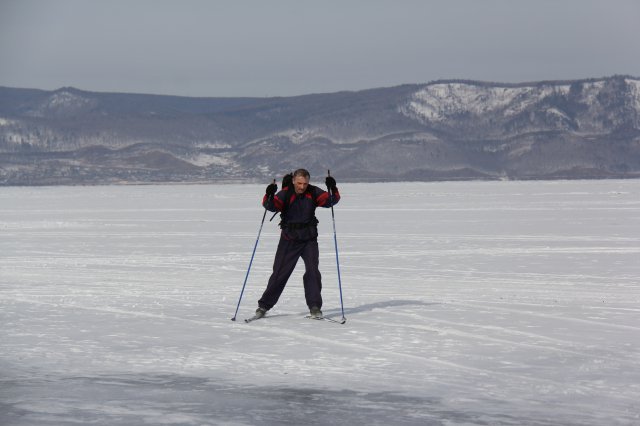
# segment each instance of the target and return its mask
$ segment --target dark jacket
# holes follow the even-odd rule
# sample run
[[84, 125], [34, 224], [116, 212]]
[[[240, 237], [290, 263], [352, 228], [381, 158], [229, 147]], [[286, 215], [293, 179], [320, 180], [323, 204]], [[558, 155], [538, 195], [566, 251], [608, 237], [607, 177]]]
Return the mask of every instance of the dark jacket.
[[340, 199], [339, 191], [336, 189], [332, 196], [327, 192], [318, 187], [309, 184], [304, 194], [297, 195], [294, 190], [286, 187], [276, 193], [272, 200], [265, 195], [262, 204], [268, 210], [274, 212], [281, 212], [281, 224], [283, 237], [292, 240], [305, 240], [312, 239], [317, 237], [317, 220], [315, 216], [315, 210], [318, 206], [327, 208], [338, 203]]

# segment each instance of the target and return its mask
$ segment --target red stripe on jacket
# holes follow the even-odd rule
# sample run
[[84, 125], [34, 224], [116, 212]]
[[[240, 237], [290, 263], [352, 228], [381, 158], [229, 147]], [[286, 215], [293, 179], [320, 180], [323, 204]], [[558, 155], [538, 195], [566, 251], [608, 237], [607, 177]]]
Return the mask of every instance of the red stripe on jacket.
[[[328, 203], [330, 207], [330, 200], [331, 200], [329, 192], [324, 192], [317, 198], [316, 202], [317, 206], [322, 207], [326, 206]], [[334, 205], [340, 200], [340, 195], [338, 190], [336, 188], [336, 190], [333, 194], [332, 200]]]

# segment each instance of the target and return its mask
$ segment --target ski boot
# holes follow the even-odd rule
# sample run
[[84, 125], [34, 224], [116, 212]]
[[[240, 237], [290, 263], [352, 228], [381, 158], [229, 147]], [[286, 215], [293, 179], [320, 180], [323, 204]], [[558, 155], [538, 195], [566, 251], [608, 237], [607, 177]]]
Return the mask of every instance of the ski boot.
[[323, 318], [323, 314], [319, 307], [314, 306], [310, 308], [310, 317], [314, 319], [321, 319]]

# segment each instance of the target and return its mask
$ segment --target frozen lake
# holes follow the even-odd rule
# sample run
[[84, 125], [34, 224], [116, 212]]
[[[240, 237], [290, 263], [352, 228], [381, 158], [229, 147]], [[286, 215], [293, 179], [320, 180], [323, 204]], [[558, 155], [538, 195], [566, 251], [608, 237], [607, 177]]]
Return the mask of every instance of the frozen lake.
[[[160, 425], [333, 425], [340, 424], [395, 425], [640, 425], [640, 180], [597, 181], [340, 184], [343, 200], [335, 209], [346, 324], [307, 320], [302, 287], [302, 262], [270, 317], [250, 324], [231, 322], [262, 217], [259, 201], [265, 185], [0, 188], [0, 423], [4, 425]], [[277, 219], [270, 223], [267, 216], [238, 317], [251, 317], [269, 276], [278, 238]], [[318, 210], [325, 315], [341, 318], [330, 210]]]

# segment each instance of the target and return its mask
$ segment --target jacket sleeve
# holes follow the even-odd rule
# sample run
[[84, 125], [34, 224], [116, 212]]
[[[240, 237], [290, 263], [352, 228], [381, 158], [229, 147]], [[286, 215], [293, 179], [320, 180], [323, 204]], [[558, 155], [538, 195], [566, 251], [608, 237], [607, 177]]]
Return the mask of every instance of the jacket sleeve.
[[272, 199], [268, 198], [266, 194], [263, 197], [262, 203], [263, 207], [269, 211], [274, 212], [281, 212], [284, 206], [284, 200], [286, 195], [285, 191], [282, 190], [275, 194], [275, 195]]
[[340, 198], [340, 194], [338, 189], [335, 190], [332, 195], [330, 193], [319, 188], [315, 189], [319, 192], [316, 197], [316, 203], [318, 207], [323, 207], [327, 208], [331, 207], [339, 202]]

